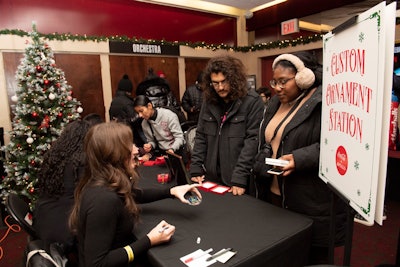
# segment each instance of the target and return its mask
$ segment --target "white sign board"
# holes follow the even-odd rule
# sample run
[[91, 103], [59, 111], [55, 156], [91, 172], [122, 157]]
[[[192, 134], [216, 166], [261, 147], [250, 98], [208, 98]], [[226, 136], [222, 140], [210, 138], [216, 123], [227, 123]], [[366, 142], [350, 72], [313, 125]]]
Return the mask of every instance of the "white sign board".
[[[319, 177], [333, 187], [346, 198], [354, 209], [370, 222], [374, 222], [376, 205], [378, 195], [384, 195], [388, 146], [389, 122], [393, 60], [393, 55], [396, 6], [382, 3], [361, 14], [346, 26], [343, 30], [326, 34], [323, 38], [323, 95], [321, 140]], [[377, 217], [377, 222], [382, 223], [382, 212]], [[379, 211], [383, 206], [383, 197], [380, 197], [381, 201]]]

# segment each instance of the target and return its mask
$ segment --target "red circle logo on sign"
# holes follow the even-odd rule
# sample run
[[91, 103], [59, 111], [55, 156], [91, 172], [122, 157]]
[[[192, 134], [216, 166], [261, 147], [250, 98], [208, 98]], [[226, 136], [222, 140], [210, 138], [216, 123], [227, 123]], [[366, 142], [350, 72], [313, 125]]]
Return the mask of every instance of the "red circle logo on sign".
[[348, 158], [347, 153], [344, 147], [343, 146], [339, 146], [337, 149], [336, 154], [336, 166], [338, 171], [340, 175], [344, 175], [347, 171], [348, 167]]

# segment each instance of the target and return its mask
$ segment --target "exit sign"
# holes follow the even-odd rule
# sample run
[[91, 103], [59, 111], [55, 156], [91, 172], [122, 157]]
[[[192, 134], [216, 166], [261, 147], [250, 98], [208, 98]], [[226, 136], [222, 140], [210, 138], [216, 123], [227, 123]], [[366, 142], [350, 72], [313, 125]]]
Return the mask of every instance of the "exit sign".
[[285, 35], [297, 32], [299, 32], [299, 23], [297, 17], [296, 19], [286, 20], [288, 21], [281, 22], [281, 35]]

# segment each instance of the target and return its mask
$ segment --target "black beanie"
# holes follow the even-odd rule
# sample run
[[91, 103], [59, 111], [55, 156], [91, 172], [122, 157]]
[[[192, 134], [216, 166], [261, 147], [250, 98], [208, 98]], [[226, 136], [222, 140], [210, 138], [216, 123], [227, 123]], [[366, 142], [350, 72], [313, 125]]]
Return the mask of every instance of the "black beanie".
[[122, 91], [131, 92], [133, 88], [132, 82], [129, 79], [128, 75], [126, 73], [120, 81], [119, 80], [118, 86], [118, 90]]

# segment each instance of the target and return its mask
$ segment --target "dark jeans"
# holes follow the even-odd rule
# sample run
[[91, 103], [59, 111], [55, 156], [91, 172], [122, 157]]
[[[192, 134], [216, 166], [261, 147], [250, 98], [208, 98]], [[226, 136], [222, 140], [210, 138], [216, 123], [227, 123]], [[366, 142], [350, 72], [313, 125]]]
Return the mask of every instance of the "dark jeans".
[[[325, 264], [329, 263], [328, 262], [329, 247], [321, 247], [311, 246], [308, 261], [308, 265]], [[282, 203], [283, 199], [281, 195], [277, 195], [269, 191], [269, 194], [265, 194], [264, 197], [270, 201], [267, 201], [274, 205], [280, 207], [282, 207]]]

